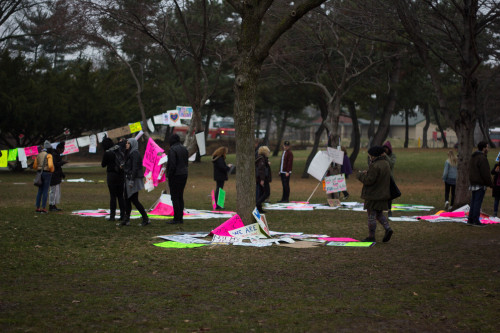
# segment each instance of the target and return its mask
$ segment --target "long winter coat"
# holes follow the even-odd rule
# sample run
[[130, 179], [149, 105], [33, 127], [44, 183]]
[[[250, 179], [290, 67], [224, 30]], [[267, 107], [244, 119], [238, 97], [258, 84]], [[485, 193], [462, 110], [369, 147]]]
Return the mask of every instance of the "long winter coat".
[[474, 185], [487, 186], [487, 187], [492, 186], [492, 181], [491, 179], [489, 163], [487, 157], [484, 153], [480, 151], [475, 151], [472, 155], [470, 162], [469, 171], [469, 177], [470, 185]]
[[214, 171], [213, 169], [214, 173], [213, 179], [216, 181], [224, 181], [228, 180], [228, 172], [230, 169], [227, 165], [223, 156], [219, 156], [213, 157], [212, 161], [213, 163]]
[[255, 161], [256, 171], [256, 182], [259, 183], [263, 180], [264, 181], [266, 181], [270, 183], [272, 180], [271, 170], [269, 165], [269, 161], [267, 157], [259, 154]]
[[56, 149], [51, 149], [49, 153], [53, 156], [52, 157], [54, 167], [54, 171], [51, 178], [50, 186], [54, 186], [60, 184], [62, 181], [63, 176], [64, 178], [64, 174], [62, 170], [62, 166], [64, 165], [64, 161], [63, 161], [61, 156], [57, 151]]
[[493, 176], [493, 185], [492, 196], [496, 198], [500, 198], [500, 172], [497, 172], [495, 171], [496, 167], [500, 166], [500, 163], [496, 163], [491, 171], [491, 173]]
[[143, 177], [142, 157], [138, 150], [138, 146], [137, 141], [134, 140], [133, 143], [129, 141], [131, 144], [131, 150], [127, 153], [126, 160], [124, 166], [125, 178], [126, 176], [125, 184], [127, 196], [129, 198], [135, 193], [143, 189], [144, 189]]
[[391, 170], [388, 162], [384, 156], [381, 156], [372, 161], [366, 173], [358, 173], [357, 177], [363, 184], [361, 198], [365, 200], [364, 208], [370, 210], [386, 210], [389, 208], [388, 203], [390, 199], [390, 184]]

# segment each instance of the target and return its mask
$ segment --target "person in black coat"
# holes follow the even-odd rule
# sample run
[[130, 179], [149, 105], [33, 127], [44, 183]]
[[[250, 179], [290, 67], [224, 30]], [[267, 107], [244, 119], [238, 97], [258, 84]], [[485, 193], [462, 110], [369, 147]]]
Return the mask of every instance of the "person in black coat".
[[[215, 201], [217, 205], [218, 200], [219, 189], [223, 189], [225, 181], [228, 180], [228, 173], [233, 164], [227, 165], [225, 161], [227, 152], [228, 152], [228, 147], [220, 147], [216, 149], [212, 155], [212, 161], [214, 169], [213, 168], [214, 174], [214, 179], [216, 182]], [[216, 209], [220, 209], [223, 208], [216, 205]]]
[[110, 215], [108, 220], [115, 221], [117, 202], [120, 210], [120, 221], [125, 221], [125, 215], [124, 188], [124, 181], [125, 177], [122, 165], [117, 165], [120, 158], [116, 158], [114, 154], [120, 154], [117, 156], [124, 156], [124, 146], [115, 145], [111, 139], [107, 137], [103, 139], [102, 144], [105, 151], [102, 159], [101, 166], [106, 167], [107, 175], [107, 183], [110, 196]]
[[494, 212], [493, 216], [498, 218], [498, 210], [500, 199], [500, 162], [497, 162], [491, 171], [491, 173], [493, 176], [493, 184], [492, 195], [494, 198]]
[[60, 203], [61, 193], [61, 184], [62, 180], [65, 176], [62, 170], [62, 166], [68, 162], [62, 160], [61, 154], [64, 152], [65, 142], [63, 141], [56, 146], [56, 149], [51, 149], [53, 148], [47, 150], [53, 157], [54, 172], [53, 173], [51, 179], [49, 191], [49, 211], [62, 211], [56, 205]]
[[256, 202], [256, 207], [260, 213], [266, 213], [261, 206], [270, 195], [270, 183], [272, 179], [270, 163], [268, 158], [270, 154], [270, 149], [266, 146], [261, 146], [258, 150], [258, 156], [255, 161], [256, 173], [256, 191], [257, 195]]
[[179, 135], [173, 134], [170, 138], [169, 142], [170, 146], [170, 149], [168, 153], [167, 172], [168, 181], [174, 212], [174, 219], [170, 221], [166, 221], [167, 224], [179, 224], [183, 223], [183, 218], [184, 202], [183, 197], [184, 189], [186, 185], [188, 176], [188, 158], [189, 158], [187, 149], [181, 144]]

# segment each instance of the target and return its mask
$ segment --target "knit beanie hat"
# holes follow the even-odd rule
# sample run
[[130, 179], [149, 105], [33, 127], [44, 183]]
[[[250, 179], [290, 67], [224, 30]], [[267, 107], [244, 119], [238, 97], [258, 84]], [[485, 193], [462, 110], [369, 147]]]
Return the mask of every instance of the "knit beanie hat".
[[379, 146], [373, 146], [375, 147], [371, 147], [368, 151], [368, 153], [370, 156], [377, 157], [381, 156], [385, 151], [384, 151], [383, 147]]

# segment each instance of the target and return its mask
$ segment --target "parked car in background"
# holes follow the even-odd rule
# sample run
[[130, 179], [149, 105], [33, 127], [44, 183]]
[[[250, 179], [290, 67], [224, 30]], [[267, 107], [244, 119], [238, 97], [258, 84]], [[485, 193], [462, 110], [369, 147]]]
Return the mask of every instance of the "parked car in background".
[[492, 128], [488, 131], [490, 131], [490, 138], [493, 143], [498, 147], [500, 146], [500, 127], [495, 127], [497, 128]]

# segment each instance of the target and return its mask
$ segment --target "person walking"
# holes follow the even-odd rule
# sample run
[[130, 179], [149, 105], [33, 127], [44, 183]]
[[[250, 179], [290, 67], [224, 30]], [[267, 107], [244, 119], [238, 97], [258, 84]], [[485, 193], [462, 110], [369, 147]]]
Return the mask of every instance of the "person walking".
[[188, 176], [188, 158], [189, 158], [187, 149], [181, 144], [179, 134], [172, 134], [169, 140], [170, 148], [168, 153], [167, 172], [168, 181], [174, 212], [174, 218], [170, 221], [166, 221], [167, 224], [182, 224], [183, 222], [184, 201], [183, 196]]
[[125, 217], [123, 222], [116, 224], [122, 226], [129, 225], [132, 206], [132, 202], [143, 218], [140, 226], [146, 226], [150, 224], [149, 218], [143, 206], [139, 200], [139, 191], [144, 189], [142, 161], [142, 157], [139, 152], [137, 139], [129, 138], [126, 143], [126, 151], [124, 167], [125, 181]]
[[500, 200], [500, 162], [497, 162], [491, 171], [491, 173], [493, 176], [493, 186], [492, 195], [494, 198], [494, 211], [493, 215], [494, 217], [498, 217], [498, 208]]
[[[445, 162], [442, 178], [445, 184], [445, 210], [447, 210], [454, 205], [455, 194], [457, 173], [457, 158], [453, 150], [448, 150], [448, 158]], [[451, 191], [451, 201], [449, 201], [450, 195]]]
[[[396, 161], [396, 156], [393, 152], [392, 147], [390, 141], [386, 141], [383, 146], [384, 151], [385, 153], [385, 157], [389, 164], [390, 168], [390, 173], [391, 177], [395, 177], [393, 172]], [[388, 215], [390, 218], [392, 215], [392, 200], [389, 200], [389, 204]]]
[[487, 187], [492, 187], [493, 184], [491, 179], [489, 163], [487, 158], [488, 148], [488, 142], [482, 141], [477, 144], [477, 150], [472, 154], [469, 167], [469, 182], [470, 184], [469, 189], [471, 192], [471, 197], [470, 206], [467, 223], [468, 225], [477, 226], [484, 226], [480, 221], [480, 213], [482, 204]]
[[257, 192], [256, 207], [260, 213], [266, 213], [261, 206], [270, 195], [270, 183], [272, 180], [271, 170], [269, 161], [270, 149], [266, 146], [261, 146], [258, 150], [258, 155], [255, 161], [256, 173], [256, 188]]
[[110, 209], [109, 221], [115, 221], [117, 204], [117, 200], [120, 213], [119, 221], [124, 221], [126, 216], [126, 212], [124, 194], [124, 190], [125, 178], [123, 166], [124, 166], [125, 146], [114, 145], [112, 139], [105, 137], [102, 142], [102, 145], [105, 152], [102, 159], [101, 166], [106, 168], [107, 180], [107, 184], [110, 197], [109, 205]]
[[[345, 146], [342, 146], [341, 149], [344, 152], [343, 163], [341, 167], [341, 172], [345, 175], [346, 183], [350, 174], [352, 174], [352, 169], [349, 157], [347, 153], [347, 150]], [[347, 190], [343, 191], [342, 192], [344, 196], [343, 199], [347, 199], [349, 196], [349, 194]]]
[[47, 150], [52, 148], [50, 142], [46, 140], [43, 145], [43, 149], [37, 156], [34, 161], [33, 167], [37, 172], [41, 172], [42, 185], [38, 187], [38, 190], [36, 198], [36, 212], [39, 213], [46, 214], [47, 212], [46, 207], [51, 178], [54, 171], [53, 159], [51, 154]]
[[362, 241], [369, 242], [376, 242], [375, 236], [376, 232], [377, 221], [382, 225], [385, 231], [383, 242], [387, 242], [391, 239], [393, 232], [389, 224], [388, 219], [384, 216], [383, 211], [389, 209], [390, 193], [390, 165], [384, 155], [384, 148], [379, 146], [374, 146], [368, 150], [370, 162], [368, 170], [358, 172], [357, 177], [363, 184], [361, 198], [365, 200], [363, 208], [367, 210], [368, 218], [368, 224], [369, 236]]
[[56, 206], [60, 203], [61, 193], [61, 184], [62, 180], [65, 176], [62, 170], [62, 166], [68, 162], [62, 160], [61, 154], [64, 152], [65, 142], [63, 141], [56, 146], [56, 149], [52, 149], [48, 152], [53, 156], [54, 171], [51, 178], [49, 193], [49, 211], [59, 211], [63, 210]]
[[283, 152], [281, 157], [280, 172], [279, 172], [282, 184], [282, 197], [279, 203], [288, 203], [290, 195], [290, 184], [289, 184], [292, 171], [293, 163], [293, 157], [294, 159], [293, 153], [290, 149], [290, 141], [284, 141], [283, 146]]
[[228, 173], [233, 164], [226, 164], [225, 159], [226, 161], [226, 155], [228, 151], [228, 147], [218, 147], [212, 155], [213, 171], [213, 178], [216, 182], [215, 199], [216, 205], [216, 209], [222, 209], [218, 204], [218, 200], [219, 190], [223, 189], [225, 181], [228, 180]]

